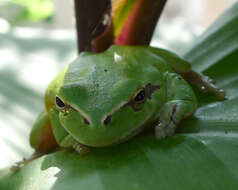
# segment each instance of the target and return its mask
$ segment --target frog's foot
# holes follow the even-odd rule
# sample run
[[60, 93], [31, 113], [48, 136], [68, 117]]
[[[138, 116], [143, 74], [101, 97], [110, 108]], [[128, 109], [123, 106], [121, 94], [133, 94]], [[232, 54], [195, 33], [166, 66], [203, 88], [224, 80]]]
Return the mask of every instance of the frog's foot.
[[194, 85], [202, 91], [202, 92], [207, 93], [211, 93], [215, 95], [219, 100], [223, 100], [226, 99], [226, 94], [224, 90], [220, 89], [215, 85], [215, 81], [211, 79], [207, 76], [205, 76], [192, 70], [191, 71], [184, 73], [181, 74], [185, 80]]
[[175, 123], [171, 120], [167, 125], [165, 125], [162, 123], [161, 123], [155, 127], [155, 134], [157, 139], [161, 140], [165, 138], [167, 136], [173, 136], [175, 132], [176, 127]]
[[207, 93], [211, 93], [215, 95], [218, 99], [218, 100], [222, 100], [226, 99], [226, 94], [224, 90], [219, 88], [216, 86], [214, 81], [208, 77], [206, 76], [204, 76], [202, 81], [199, 87], [202, 92]]
[[28, 159], [23, 158], [23, 160], [18, 162], [15, 162], [14, 165], [13, 164], [10, 168], [11, 171], [16, 172], [23, 166], [26, 164], [26, 160]]
[[31, 155], [28, 159], [24, 158], [22, 159], [24, 160], [14, 163], [14, 165], [10, 167], [10, 170], [14, 172], [16, 172], [22, 167], [33, 160], [41, 156], [42, 154], [35, 153]]
[[77, 143], [73, 145], [74, 150], [80, 154], [80, 155], [84, 155], [89, 153], [90, 151], [89, 147], [86, 146], [79, 143]]

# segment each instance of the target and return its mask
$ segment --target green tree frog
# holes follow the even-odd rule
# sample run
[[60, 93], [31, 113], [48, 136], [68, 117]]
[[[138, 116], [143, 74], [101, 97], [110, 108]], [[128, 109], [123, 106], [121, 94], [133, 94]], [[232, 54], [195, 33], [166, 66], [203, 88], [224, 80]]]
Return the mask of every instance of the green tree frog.
[[37, 153], [43, 154], [51, 151], [56, 147], [66, 147], [73, 148], [77, 151], [83, 153], [89, 147], [101, 147], [114, 145], [126, 141], [145, 129], [152, 126], [158, 139], [162, 139], [167, 136], [173, 135], [177, 125], [181, 120], [193, 114], [197, 107], [197, 102], [196, 97], [192, 89], [188, 83], [195, 84], [198, 88], [212, 93], [220, 98], [224, 98], [225, 94], [224, 91], [220, 90], [206, 77], [191, 70], [191, 65], [180, 57], [166, 50], [144, 46], [118, 46], [114, 45], [104, 52], [97, 54], [87, 52], [81, 53], [75, 61], [64, 68], [52, 82], [47, 89], [45, 95], [45, 110], [40, 114], [33, 127], [30, 136], [30, 143]]

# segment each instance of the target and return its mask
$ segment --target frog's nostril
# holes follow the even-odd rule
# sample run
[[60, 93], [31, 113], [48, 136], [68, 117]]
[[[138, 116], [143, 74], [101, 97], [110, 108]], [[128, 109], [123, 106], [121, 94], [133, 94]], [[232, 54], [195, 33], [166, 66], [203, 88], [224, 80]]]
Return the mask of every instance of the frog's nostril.
[[104, 125], [108, 125], [111, 121], [111, 115], [109, 115], [109, 117], [108, 115], [104, 121]]
[[82, 116], [83, 119], [85, 124], [88, 125], [90, 125], [90, 123], [86, 118]]

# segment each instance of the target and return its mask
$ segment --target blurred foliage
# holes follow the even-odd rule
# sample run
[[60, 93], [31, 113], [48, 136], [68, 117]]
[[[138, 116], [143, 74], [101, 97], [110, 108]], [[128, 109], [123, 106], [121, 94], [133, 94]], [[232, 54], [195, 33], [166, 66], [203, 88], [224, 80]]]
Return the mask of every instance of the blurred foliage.
[[0, 0], [0, 7], [1, 5], [3, 6], [7, 4], [11, 6], [11, 5], [14, 6], [16, 5], [19, 9], [18, 13], [16, 14], [14, 20], [11, 22], [15, 23], [27, 20], [34, 21], [48, 20], [52, 17], [53, 11], [53, 4], [52, 0]]
[[0, 127], [1, 131], [0, 136], [0, 152], [2, 152], [0, 159], [0, 168], [2, 168], [12, 164], [23, 157], [27, 157], [33, 152], [29, 145], [28, 136], [32, 125], [35, 119], [44, 106], [43, 101], [43, 94], [48, 84], [61, 69], [75, 58], [76, 54], [76, 40], [75, 31], [63, 31], [43, 29], [38, 29], [16, 27], [5, 33], [0, 33], [0, 116]]

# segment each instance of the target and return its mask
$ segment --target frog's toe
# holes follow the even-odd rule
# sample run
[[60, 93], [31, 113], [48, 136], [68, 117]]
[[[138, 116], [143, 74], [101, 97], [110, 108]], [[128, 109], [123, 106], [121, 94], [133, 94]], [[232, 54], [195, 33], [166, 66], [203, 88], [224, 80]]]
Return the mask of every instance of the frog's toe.
[[79, 143], [76, 143], [73, 147], [75, 151], [82, 155], [88, 154], [90, 151], [91, 150], [87, 147]]
[[171, 122], [168, 124], [164, 126], [161, 122], [158, 126], [156, 126], [155, 130], [155, 134], [157, 139], [160, 140], [164, 139], [166, 136], [170, 136], [174, 135], [176, 127], [174, 123], [172, 122]]
[[155, 135], [158, 140], [161, 140], [165, 138], [166, 136], [166, 134], [164, 129], [161, 125], [163, 124], [158, 124], [160, 125], [156, 126], [155, 131]]
[[24, 163], [22, 161], [20, 162], [13, 163], [15, 164], [11, 166], [10, 169], [12, 172], [16, 172], [22, 167]]
[[174, 123], [170, 122], [165, 128], [165, 130], [164, 128], [166, 136], [170, 136], [174, 135], [176, 127]]

